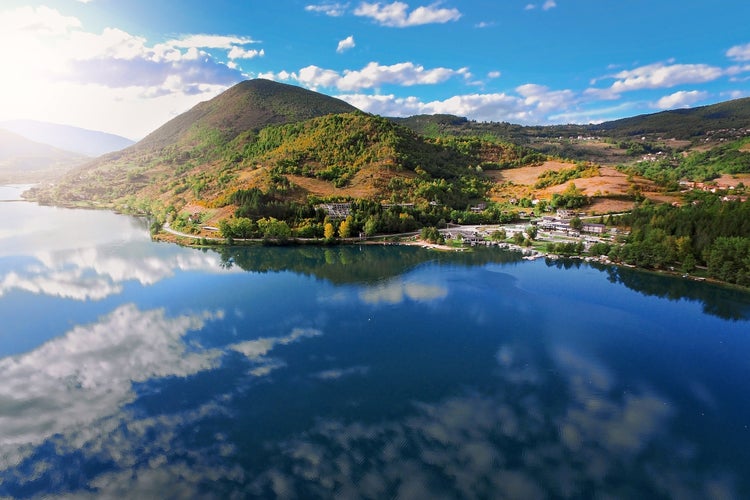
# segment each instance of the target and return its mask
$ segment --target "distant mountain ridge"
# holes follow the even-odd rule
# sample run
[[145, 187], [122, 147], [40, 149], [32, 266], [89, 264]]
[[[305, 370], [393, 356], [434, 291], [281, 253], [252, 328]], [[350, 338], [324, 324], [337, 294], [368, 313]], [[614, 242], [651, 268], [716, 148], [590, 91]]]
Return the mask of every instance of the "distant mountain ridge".
[[52, 147], [52, 146], [32, 141], [12, 132], [0, 128], [0, 181], [23, 182], [36, 181], [46, 178], [57, 177], [73, 167], [82, 163], [86, 159], [82, 155]]
[[535, 139], [547, 137], [585, 135], [605, 135], [618, 138], [624, 138], [648, 135], [659, 135], [675, 139], [690, 140], [703, 135], [710, 131], [733, 129], [750, 129], [750, 98], [742, 98], [715, 104], [693, 108], [670, 110], [593, 124], [535, 125], [527, 126], [502, 122], [476, 122], [463, 117], [443, 114], [431, 115], [418, 115], [402, 118], [390, 118], [395, 122], [408, 127], [419, 133], [427, 135], [452, 134], [464, 135], [468, 134], [479, 135], [487, 133], [515, 142], [526, 143]]
[[750, 97], [699, 107], [664, 111], [656, 113], [642, 115], [605, 122], [601, 124], [590, 126], [591, 130], [623, 136], [632, 136], [646, 134], [665, 134], [678, 139], [689, 139], [702, 135], [709, 131], [714, 131], [726, 129], [750, 128]]
[[12, 132], [35, 142], [49, 145], [59, 149], [90, 157], [95, 157], [131, 146], [135, 141], [117, 135], [65, 125], [31, 120], [12, 120], [0, 122], [0, 128]]

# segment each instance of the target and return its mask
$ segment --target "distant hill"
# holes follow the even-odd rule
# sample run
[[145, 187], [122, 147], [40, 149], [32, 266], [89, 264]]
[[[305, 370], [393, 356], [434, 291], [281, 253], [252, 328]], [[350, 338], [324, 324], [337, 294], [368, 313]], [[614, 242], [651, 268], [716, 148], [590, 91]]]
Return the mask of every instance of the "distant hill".
[[15, 133], [38, 143], [47, 144], [56, 148], [69, 151], [89, 157], [96, 157], [103, 154], [123, 149], [133, 144], [132, 140], [117, 135], [70, 126], [30, 120], [0, 121], [0, 128]]
[[657, 134], [675, 138], [688, 140], [705, 135], [709, 132], [734, 129], [750, 129], [750, 98], [743, 98], [711, 105], [687, 109], [670, 110], [652, 114], [648, 114], [611, 121], [589, 127], [590, 130], [616, 136], [631, 136]]
[[459, 116], [441, 114], [435, 115], [419, 115], [403, 118], [390, 118], [395, 122], [408, 127], [423, 135], [478, 135], [487, 134], [518, 143], [531, 143], [536, 140], [561, 136], [566, 137], [595, 134], [615, 138], [624, 138], [648, 135], [659, 135], [677, 139], [690, 140], [704, 135], [708, 132], [735, 129], [750, 129], [750, 98], [743, 98], [706, 106], [647, 114], [595, 124], [583, 125], [575, 124], [540, 126], [525, 126], [503, 122], [475, 122]]
[[58, 149], [48, 145], [32, 141], [12, 132], [0, 129], [0, 182], [34, 182], [46, 179], [52, 179], [60, 176], [75, 166], [85, 161], [85, 157], [75, 153]]

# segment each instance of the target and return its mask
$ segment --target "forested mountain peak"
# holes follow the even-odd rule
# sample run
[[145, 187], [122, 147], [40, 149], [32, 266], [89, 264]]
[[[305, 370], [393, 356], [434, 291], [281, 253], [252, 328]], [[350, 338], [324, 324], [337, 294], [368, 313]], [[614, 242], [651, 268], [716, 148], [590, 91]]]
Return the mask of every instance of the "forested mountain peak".
[[243, 132], [250, 130], [259, 130], [270, 125], [300, 121], [327, 114], [353, 112], [356, 108], [338, 99], [298, 87], [262, 79], [242, 81], [211, 100], [200, 103], [188, 111], [171, 120], [147, 136], [134, 147], [138, 149], [148, 149], [159, 148], [177, 144], [195, 142], [201, 133], [208, 130], [221, 134], [225, 140], [230, 140]]

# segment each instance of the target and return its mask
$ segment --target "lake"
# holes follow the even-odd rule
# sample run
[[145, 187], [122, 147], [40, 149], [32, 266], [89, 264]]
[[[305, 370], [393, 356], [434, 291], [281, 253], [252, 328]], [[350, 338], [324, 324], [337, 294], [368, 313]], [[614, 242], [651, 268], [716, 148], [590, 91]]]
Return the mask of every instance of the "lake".
[[186, 248], [150, 241], [147, 221], [105, 212], [43, 207], [17, 200], [20, 187], [1, 187], [0, 196], [0, 490], [2, 497], [274, 498], [750, 498], [750, 294], [709, 284], [633, 270], [568, 261], [522, 260], [518, 254], [492, 249], [451, 253], [399, 246]]

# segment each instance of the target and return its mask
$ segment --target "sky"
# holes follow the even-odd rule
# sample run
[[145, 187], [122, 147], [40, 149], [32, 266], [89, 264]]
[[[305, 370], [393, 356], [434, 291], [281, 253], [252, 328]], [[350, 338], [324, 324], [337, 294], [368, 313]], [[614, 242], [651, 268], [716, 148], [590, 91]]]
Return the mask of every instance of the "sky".
[[294, 0], [58, 0], [27, 1], [3, 0], [0, 6], [0, 120], [34, 119], [112, 133], [138, 140], [181, 113], [246, 79], [264, 78], [307, 88], [348, 101], [363, 111], [388, 116], [447, 113], [479, 121], [502, 121], [527, 125], [591, 123], [671, 109], [697, 106], [750, 96], [750, 2], [746, 0], [471, 0], [340, 1]]

